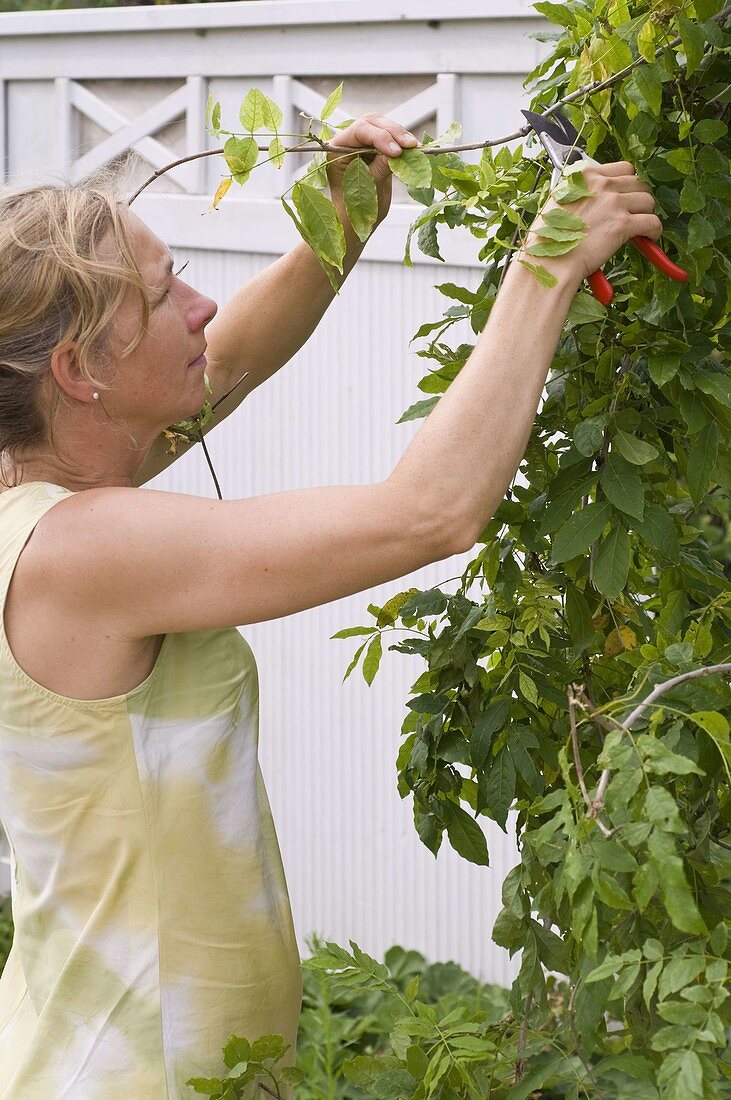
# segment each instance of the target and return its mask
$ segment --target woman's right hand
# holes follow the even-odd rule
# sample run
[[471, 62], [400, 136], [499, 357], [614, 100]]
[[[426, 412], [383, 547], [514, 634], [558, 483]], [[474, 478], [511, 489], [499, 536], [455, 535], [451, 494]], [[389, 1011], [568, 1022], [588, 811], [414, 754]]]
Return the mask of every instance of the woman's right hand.
[[[522, 258], [534, 264], [540, 263], [557, 275], [570, 271], [581, 281], [603, 266], [610, 257], [634, 236], [644, 236], [656, 241], [662, 234], [662, 223], [654, 213], [655, 202], [649, 184], [637, 178], [633, 164], [624, 161], [596, 165], [588, 163], [582, 172], [591, 196], [560, 207], [551, 196], [535, 219], [521, 251]], [[537, 230], [541, 224], [545, 213], [556, 208], [567, 210], [581, 218], [588, 227], [584, 237], [569, 253], [555, 257], [533, 257], [523, 250], [538, 240]]]

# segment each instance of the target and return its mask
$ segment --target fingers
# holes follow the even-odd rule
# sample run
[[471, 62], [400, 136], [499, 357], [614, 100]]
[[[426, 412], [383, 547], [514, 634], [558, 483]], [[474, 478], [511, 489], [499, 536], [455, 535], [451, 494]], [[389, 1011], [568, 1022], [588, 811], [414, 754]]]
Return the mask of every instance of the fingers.
[[592, 169], [603, 175], [610, 176], [628, 176], [626, 175], [636, 176], [636, 171], [634, 165], [626, 161], [619, 161], [590, 166]]
[[624, 199], [625, 208], [631, 213], [636, 214], [654, 212], [655, 206], [655, 200], [652, 194], [648, 192], [640, 191], [636, 192], [627, 193]]
[[369, 114], [363, 116], [350, 126], [348, 130], [332, 139], [334, 144], [352, 144], [356, 146], [372, 146], [379, 152], [388, 156], [399, 156], [404, 148], [412, 148], [418, 145], [418, 139], [400, 124], [380, 114]]
[[635, 215], [631, 215], [631, 236], [645, 236], [655, 241], [661, 237], [663, 229], [661, 220], [655, 214], [639, 214]]

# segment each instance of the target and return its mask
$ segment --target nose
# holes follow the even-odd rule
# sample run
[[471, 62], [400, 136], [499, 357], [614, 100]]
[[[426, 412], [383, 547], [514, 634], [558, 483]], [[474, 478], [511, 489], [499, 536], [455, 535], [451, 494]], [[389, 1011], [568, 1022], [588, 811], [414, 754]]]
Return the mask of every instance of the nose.
[[218, 312], [218, 304], [212, 299], [206, 296], [201, 295], [200, 309], [203, 316], [202, 326], [204, 327], [209, 324]]

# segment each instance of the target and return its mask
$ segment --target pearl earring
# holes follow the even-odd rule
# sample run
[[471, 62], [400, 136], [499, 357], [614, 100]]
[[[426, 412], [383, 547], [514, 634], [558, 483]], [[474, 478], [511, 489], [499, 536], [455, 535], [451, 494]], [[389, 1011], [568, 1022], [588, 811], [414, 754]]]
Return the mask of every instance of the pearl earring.
[[93, 399], [99, 399], [100, 394], [96, 391], [94, 391], [92, 395]]

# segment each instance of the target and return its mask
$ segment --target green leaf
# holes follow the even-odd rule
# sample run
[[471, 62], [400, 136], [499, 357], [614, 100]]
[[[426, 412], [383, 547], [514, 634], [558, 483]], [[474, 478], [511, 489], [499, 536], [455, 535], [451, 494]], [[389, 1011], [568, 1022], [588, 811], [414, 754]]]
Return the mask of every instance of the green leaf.
[[267, 108], [265, 95], [257, 88], [251, 88], [247, 93], [240, 107], [239, 117], [243, 128], [251, 134], [262, 129], [267, 126], [267, 117], [271, 117], [271, 110]]
[[663, 508], [653, 502], [646, 502], [643, 520], [635, 519], [632, 525], [634, 530], [652, 547], [663, 556], [672, 561], [678, 560], [680, 546], [677, 528], [672, 516]]
[[586, 235], [582, 232], [543, 224], [542, 223], [536, 231], [540, 237], [550, 241], [578, 243]]
[[573, 437], [574, 445], [581, 454], [587, 457], [593, 457], [602, 446], [607, 419], [606, 413], [580, 421], [576, 426]]
[[657, 457], [659, 452], [653, 445], [620, 430], [615, 433], [613, 444], [627, 461], [635, 465], [643, 465]]
[[645, 815], [650, 823], [659, 827], [665, 832], [682, 833], [683, 829], [677, 804], [670, 792], [661, 787], [650, 787], [645, 797]]
[[[572, 232], [585, 233], [588, 227], [585, 222], [575, 214], [565, 210], [553, 208], [543, 215], [543, 221], [549, 228]], [[546, 235], [544, 225], [538, 231], [540, 235]]]
[[730, 728], [728, 720], [723, 715], [716, 711], [694, 711], [687, 716], [700, 727], [713, 736], [728, 740]]
[[507, 698], [492, 701], [477, 720], [470, 738], [470, 757], [474, 767], [479, 770], [484, 766], [495, 734], [504, 727], [507, 722], [510, 702]]
[[450, 843], [457, 853], [470, 862], [479, 865], [488, 866], [489, 860], [486, 839], [477, 822], [461, 807], [451, 802], [444, 802], [441, 807], [445, 817], [447, 834]]
[[574, 648], [578, 652], [588, 645], [596, 632], [588, 604], [582, 592], [573, 584], [567, 582], [566, 591], [566, 615]]
[[633, 71], [632, 78], [641, 96], [649, 108], [652, 115], [657, 117], [661, 114], [662, 96], [662, 83], [659, 63], [646, 66], [640, 66]]
[[284, 165], [286, 157], [286, 150], [284, 145], [278, 137], [275, 137], [269, 145], [269, 155], [273, 163], [277, 169], [281, 169]]
[[348, 165], [343, 176], [343, 191], [347, 216], [360, 240], [364, 242], [369, 238], [377, 219], [378, 211], [378, 198], [375, 180], [362, 157], [356, 156]]
[[662, 1001], [691, 983], [700, 975], [705, 968], [705, 958], [701, 956], [674, 957], [664, 968], [658, 986], [658, 999]]
[[585, 508], [571, 516], [554, 535], [551, 556], [553, 563], [559, 563], [565, 561], [584, 553], [601, 535], [612, 514], [611, 505], [606, 501], [589, 503]]
[[422, 1080], [426, 1074], [429, 1064], [429, 1059], [425, 1052], [417, 1045], [411, 1045], [407, 1050], [405, 1058], [407, 1068], [412, 1077], [418, 1080]]
[[613, 450], [608, 457], [600, 477], [600, 484], [607, 498], [621, 511], [628, 515], [642, 519], [644, 512], [644, 486], [635, 466], [625, 460], [617, 451]]
[[684, 775], [691, 774], [704, 775], [703, 770], [688, 757], [674, 752], [661, 741], [657, 740], [652, 736], [641, 734], [637, 740], [637, 745], [641, 750], [646, 763], [647, 770], [659, 774]]
[[280, 107], [272, 100], [264, 95], [263, 114], [265, 128], [276, 132], [280, 129], [283, 119], [283, 113]]
[[689, 177], [684, 183], [682, 189], [680, 197], [680, 208], [681, 212], [695, 212], [703, 209], [706, 204], [708, 199], [705, 193], [693, 179]]
[[292, 194], [293, 200], [301, 219], [307, 242], [319, 257], [335, 267], [342, 274], [346, 247], [344, 231], [336, 209], [332, 201], [316, 188], [298, 180], [294, 186]]
[[649, 861], [657, 873], [667, 912], [674, 926], [680, 931], [708, 936], [708, 931], [699, 911], [685, 875], [682, 859], [678, 856], [675, 844], [670, 836], [655, 829], [648, 840]]
[[712, 421], [708, 421], [705, 427], [696, 434], [688, 456], [687, 473], [688, 487], [695, 506], [699, 507], [709, 487], [712, 470], [717, 460], [719, 436], [716, 426]]
[[623, 964], [621, 956], [610, 954], [596, 967], [589, 972], [585, 979], [586, 985], [603, 980], [608, 977], [613, 976], [621, 969]]
[[691, 75], [698, 67], [703, 56], [705, 41], [705, 37], [699, 25], [680, 15], [676, 18], [683, 48], [686, 58], [686, 69], [687, 75]]
[[538, 693], [534, 681], [526, 674], [521, 669], [518, 679], [518, 687], [521, 695], [535, 706], [538, 706]]
[[552, 22], [568, 28], [575, 26], [576, 19], [573, 13], [566, 5], [549, 2], [549, 0], [539, 0], [541, 1], [532, 5], [538, 12], [544, 15]]
[[235, 137], [229, 137], [225, 143], [224, 148], [224, 157], [234, 179], [238, 184], [244, 184], [247, 180], [253, 167], [257, 161], [259, 152], [256, 141], [251, 137], [242, 139]]
[[408, 408], [402, 415], [396, 423], [401, 423], [426, 417], [438, 403], [439, 397], [432, 397], [415, 403]]
[[504, 748], [495, 759], [486, 776], [481, 775], [479, 779], [480, 803], [504, 831], [508, 812], [515, 796], [516, 775], [513, 760], [508, 750]]
[[716, 237], [716, 232], [711, 222], [700, 213], [695, 213], [689, 218], [687, 247], [689, 252], [693, 252], [713, 243]]
[[539, 257], [545, 256], [552, 257], [566, 254], [576, 247], [582, 238], [578, 235], [569, 239], [561, 241], [557, 240], [546, 240], [538, 241], [528, 246], [525, 250], [531, 255]]
[[662, 1063], [657, 1073], [657, 1083], [661, 1088], [661, 1095], [668, 1096], [672, 1095], [661, 1086], [667, 1085], [671, 1086], [675, 1097], [690, 1100], [695, 1097], [704, 1098], [703, 1073], [700, 1057], [693, 1050], [673, 1051]]
[[541, 285], [548, 288], [556, 285], [558, 281], [557, 277], [550, 272], [541, 264], [534, 265], [525, 260], [519, 258], [518, 262], [520, 263], [535, 275]]
[[321, 122], [328, 118], [339, 104], [341, 100], [343, 91], [343, 82], [341, 82], [328, 97], [319, 115]]
[[693, 373], [693, 382], [696, 388], [709, 395], [726, 407], [731, 408], [731, 376], [725, 373], [705, 371], [698, 371]]
[[664, 354], [652, 354], [648, 356], [648, 367], [650, 375], [654, 383], [658, 386], [662, 386], [671, 380], [677, 373], [680, 367], [680, 356], [676, 353]]
[[609, 533], [599, 545], [594, 562], [593, 577], [595, 587], [613, 602], [624, 589], [627, 581], [630, 563], [630, 547], [628, 531], [621, 523], [611, 528]]
[[646, 61], [651, 62], [655, 60], [656, 36], [655, 26], [649, 16], [648, 16], [638, 33], [636, 41], [639, 53]]
[[194, 1077], [187, 1080], [186, 1084], [192, 1087], [196, 1093], [212, 1096], [216, 1095], [220, 1095], [224, 1086], [222, 1080], [218, 1078], [212, 1078]]
[[250, 1045], [247, 1039], [243, 1037], [232, 1035], [227, 1041], [223, 1049], [224, 1062], [227, 1068], [231, 1068], [240, 1062], [249, 1060], [251, 1053]]
[[420, 227], [417, 236], [417, 243], [419, 248], [424, 254], [445, 262], [439, 251], [439, 247], [436, 221], [432, 219]]
[[719, 119], [703, 119], [695, 124], [693, 131], [693, 136], [698, 142], [709, 144], [713, 144], [726, 136], [728, 129], [727, 125]]
[[389, 168], [409, 189], [430, 188], [432, 181], [432, 172], [430, 160], [430, 156], [416, 148], [403, 149], [400, 155], [388, 158]]
[[251, 1046], [250, 1060], [261, 1062], [268, 1059], [277, 1060], [283, 1056], [289, 1048], [281, 1035], [264, 1035], [255, 1040]]
[[[581, 169], [571, 171], [570, 166], [564, 169], [564, 175], [551, 193], [553, 199], [558, 203], [566, 205], [584, 198], [591, 196], [595, 193], [589, 190]], [[576, 162], [577, 166], [582, 162]]]
[[426, 616], [443, 614], [448, 605], [448, 597], [438, 586], [413, 594], [401, 607], [401, 617], [407, 617], [420, 618]]
[[566, 323], [569, 328], [579, 325], [603, 320], [607, 315], [607, 309], [592, 296], [590, 292], [580, 291], [574, 298], [570, 307]]

